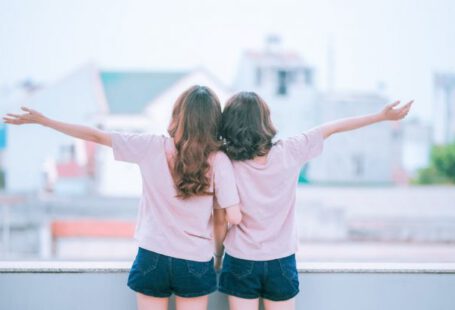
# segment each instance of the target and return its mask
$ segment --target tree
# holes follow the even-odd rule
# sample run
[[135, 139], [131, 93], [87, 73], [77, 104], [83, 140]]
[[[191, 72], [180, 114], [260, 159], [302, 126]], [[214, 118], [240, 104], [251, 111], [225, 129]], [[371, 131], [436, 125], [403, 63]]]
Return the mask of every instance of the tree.
[[430, 162], [430, 166], [419, 171], [418, 178], [418, 183], [423, 184], [446, 183], [455, 183], [455, 143], [450, 144], [438, 146], [433, 146], [431, 153]]

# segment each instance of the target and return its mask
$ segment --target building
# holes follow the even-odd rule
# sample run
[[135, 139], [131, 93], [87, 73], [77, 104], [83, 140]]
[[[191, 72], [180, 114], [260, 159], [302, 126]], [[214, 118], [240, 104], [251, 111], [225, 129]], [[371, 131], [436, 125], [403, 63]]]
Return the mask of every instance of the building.
[[433, 124], [434, 135], [433, 139], [435, 144], [447, 144], [455, 141], [455, 73], [436, 73], [433, 81], [434, 85], [435, 103], [434, 107]]
[[432, 141], [432, 131], [431, 126], [417, 119], [410, 119], [410, 120], [402, 122], [403, 150], [403, 165], [405, 169], [410, 175], [414, 175], [419, 169], [427, 167], [430, 163], [430, 156]]
[[[282, 49], [277, 39], [271, 38], [263, 51], [248, 51], [243, 54], [234, 86], [237, 91], [244, 90], [256, 91], [270, 106], [273, 121], [278, 130], [278, 138], [286, 137], [298, 134], [316, 125], [341, 118], [380, 111], [388, 101], [381, 92], [325, 92], [318, 89], [315, 83], [315, 71], [298, 53]], [[310, 181], [324, 184], [391, 183], [402, 179], [401, 159], [401, 140], [400, 129], [396, 124], [382, 123], [347, 134], [341, 134], [334, 138], [326, 141], [324, 154], [304, 168], [301, 175], [301, 181], [306, 182]]]
[[[383, 122], [346, 133], [339, 133], [335, 137], [327, 139], [324, 144], [324, 150], [321, 156], [310, 163], [307, 172], [307, 177], [310, 181], [325, 184], [383, 184], [401, 182], [403, 177], [401, 166], [402, 138], [400, 124], [389, 122]], [[387, 102], [383, 95], [371, 93], [354, 93], [332, 93], [322, 94], [318, 101], [320, 114], [319, 122], [328, 122], [342, 118], [373, 113], [381, 110]]]
[[[210, 86], [224, 102], [230, 92], [218, 80], [205, 70], [199, 69], [182, 72], [158, 72], [102, 71], [92, 65], [86, 65], [53, 84], [24, 97], [21, 103], [36, 109], [53, 118], [67, 122], [99, 127], [109, 131], [147, 132], [165, 135], [174, 102], [181, 92], [192, 85], [198, 84]], [[20, 126], [8, 131], [8, 146], [5, 153], [6, 183], [7, 189], [11, 191], [53, 191], [65, 193], [82, 194], [89, 193], [107, 195], [139, 195], [141, 191], [141, 179], [137, 166], [129, 164], [114, 162], [111, 149], [78, 140], [39, 126]], [[10, 105], [9, 109], [19, 110], [19, 104]]]
[[[186, 72], [102, 72], [101, 75], [107, 99], [111, 108], [110, 113], [99, 121], [106, 130], [113, 131], [124, 131], [147, 132], [158, 134], [167, 134], [167, 128], [171, 115], [173, 104], [181, 92], [191, 86], [196, 84], [210, 86], [218, 96], [221, 102], [225, 102], [230, 94], [229, 89], [223, 85], [213, 76], [208, 72], [202, 69]], [[142, 190], [140, 173], [136, 166], [126, 163], [115, 162], [110, 149], [102, 148], [99, 153], [98, 168], [98, 192], [103, 195], [114, 196], [138, 196]]]

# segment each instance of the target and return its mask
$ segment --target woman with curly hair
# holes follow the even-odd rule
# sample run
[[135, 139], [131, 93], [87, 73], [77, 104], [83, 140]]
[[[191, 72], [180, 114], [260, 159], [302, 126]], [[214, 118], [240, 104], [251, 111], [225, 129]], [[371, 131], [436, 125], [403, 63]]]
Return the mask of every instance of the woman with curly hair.
[[216, 277], [213, 260], [213, 239], [220, 240], [218, 230], [224, 223], [216, 225], [214, 236], [212, 223], [220, 223], [226, 218], [232, 224], [238, 224], [241, 219], [238, 196], [231, 162], [225, 154], [220, 151], [219, 126], [221, 119], [221, 108], [218, 98], [209, 88], [201, 86], [193, 86], [181, 94], [175, 103], [168, 131], [169, 137], [163, 135], [107, 132], [92, 128], [60, 122], [49, 118], [38, 112], [29, 108], [23, 107], [24, 114], [8, 114], [4, 118], [5, 123], [17, 125], [28, 124], [39, 124], [77, 138], [98, 143], [113, 148], [114, 159], [137, 164], [141, 171], [143, 186], [138, 215], [135, 236], [139, 244], [139, 249], [128, 278], [128, 286], [137, 293], [138, 309], [167, 309], [169, 297], [173, 292], [176, 296], [177, 309], [207, 309], [208, 295], [216, 290]]

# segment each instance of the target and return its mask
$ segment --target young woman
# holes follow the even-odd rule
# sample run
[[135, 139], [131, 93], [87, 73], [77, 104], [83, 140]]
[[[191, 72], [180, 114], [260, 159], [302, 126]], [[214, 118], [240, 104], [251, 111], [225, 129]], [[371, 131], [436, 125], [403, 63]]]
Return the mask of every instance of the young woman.
[[[220, 152], [219, 127], [221, 119], [221, 108], [218, 98], [208, 87], [194, 86], [181, 94], [175, 103], [168, 131], [170, 137], [146, 134], [110, 133], [83, 126], [69, 124], [53, 120], [32, 109], [23, 107], [24, 114], [8, 114], [4, 118], [5, 123], [18, 125], [25, 124], [39, 124], [56, 130], [68, 135], [112, 147], [115, 159], [138, 164], [142, 175], [143, 191], [140, 203], [135, 236], [139, 244], [138, 253], [129, 274], [128, 286], [137, 292], [138, 309], [167, 309], [169, 296], [175, 293], [177, 309], [207, 309], [208, 295], [216, 290], [216, 279], [213, 260], [213, 236], [212, 232], [213, 214], [218, 224], [224, 217], [224, 211], [230, 224], [238, 224], [241, 219], [238, 196], [231, 162], [224, 153]], [[221, 239], [215, 235], [216, 241]]]
[[230, 310], [239, 310], [258, 309], [259, 298], [263, 298], [265, 310], [278, 309], [276, 310], [294, 309], [295, 296], [299, 293], [299, 284], [295, 256], [297, 241], [295, 226], [295, 206], [297, 182], [301, 167], [308, 161], [322, 152], [324, 139], [335, 133], [351, 130], [387, 120], [399, 120], [406, 116], [410, 109], [412, 101], [397, 109], [398, 102], [388, 105], [380, 113], [345, 119], [325, 124], [293, 137], [273, 142], [276, 131], [272, 123], [267, 105], [257, 94], [250, 92], [242, 92], [229, 99], [223, 112], [221, 134], [225, 140], [224, 151], [232, 159], [242, 210], [242, 222], [229, 230], [224, 243], [226, 252], [219, 284], [219, 290], [229, 295]]

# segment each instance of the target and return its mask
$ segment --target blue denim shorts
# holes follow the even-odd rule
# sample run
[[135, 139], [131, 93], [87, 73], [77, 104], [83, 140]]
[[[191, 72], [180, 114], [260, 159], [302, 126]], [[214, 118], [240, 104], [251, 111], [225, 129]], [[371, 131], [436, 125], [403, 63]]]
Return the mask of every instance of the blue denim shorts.
[[216, 291], [216, 274], [214, 268], [213, 260], [206, 262], [200, 262], [176, 258], [160, 254], [142, 248], [138, 248], [138, 252], [129, 274], [128, 281], [128, 286], [135, 291], [147, 295], [157, 297], [169, 297], [172, 293], [182, 297], [196, 297], [206, 295]]
[[299, 283], [296, 265], [295, 255], [288, 256], [283, 258], [265, 261], [254, 261], [235, 258], [226, 253], [224, 259], [223, 265], [218, 288], [220, 292], [237, 297], [249, 299], [255, 299], [260, 297], [274, 301], [282, 301], [290, 299], [296, 296], [299, 291]]

